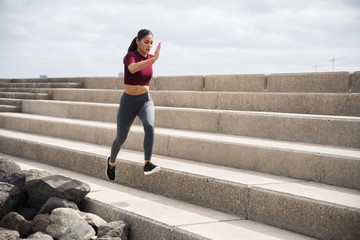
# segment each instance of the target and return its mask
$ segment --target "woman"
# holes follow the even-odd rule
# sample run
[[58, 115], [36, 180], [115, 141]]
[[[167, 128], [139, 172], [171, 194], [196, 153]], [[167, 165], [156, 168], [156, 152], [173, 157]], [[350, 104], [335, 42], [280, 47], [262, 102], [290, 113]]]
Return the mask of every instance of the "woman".
[[124, 58], [124, 76], [125, 90], [121, 98], [120, 104], [117, 116], [117, 135], [112, 145], [111, 154], [107, 159], [107, 175], [110, 180], [114, 180], [115, 176], [116, 158], [120, 150], [128, 135], [131, 126], [136, 116], [138, 116], [142, 122], [145, 134], [144, 141], [144, 153], [145, 157], [144, 164], [144, 174], [148, 175], [159, 171], [161, 168], [151, 163], [152, 152], [154, 137], [154, 105], [149, 93], [149, 84], [153, 74], [152, 65], [159, 57], [161, 46], [161, 41], [158, 45], [153, 56], [150, 53], [153, 43], [153, 36], [152, 32], [146, 29], [142, 29], [138, 33], [137, 37], [134, 38], [128, 50], [127, 54]]

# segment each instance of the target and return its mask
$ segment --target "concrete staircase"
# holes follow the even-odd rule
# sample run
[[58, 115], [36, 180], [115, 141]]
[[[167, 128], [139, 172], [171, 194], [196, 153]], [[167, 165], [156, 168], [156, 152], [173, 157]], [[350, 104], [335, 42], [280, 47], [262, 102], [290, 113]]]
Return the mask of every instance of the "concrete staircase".
[[[63, 169], [72, 170], [72, 174], [93, 184], [93, 190], [82, 206], [84, 210], [92, 211], [108, 220], [115, 220], [120, 216], [132, 224], [131, 239], [253, 239], [360, 239], [360, 73], [337, 72], [332, 73], [251, 75], [154, 77], [151, 86], [151, 94], [156, 106], [156, 130], [153, 161], [162, 167], [162, 172], [145, 178], [142, 172], [143, 154], [142, 150], [143, 132], [140, 122], [136, 121], [118, 159], [116, 184], [105, 181], [105, 161], [116, 133], [116, 114], [123, 87], [122, 78], [31, 79], [1, 80], [1, 94], [22, 92], [47, 94], [47, 99], [21, 100], [22, 113], [0, 112], [0, 152], [17, 156], [20, 163], [48, 168], [55, 172]], [[5, 94], [3, 98], [9, 99], [12, 95]], [[43, 81], [40, 85], [33, 83]]]
[[78, 79], [70, 79], [64, 78], [60, 79], [56, 78], [47, 78], [45, 79], [0, 79], [0, 112], [21, 112], [22, 101], [27, 99], [40, 100], [46, 100], [51, 99], [51, 89], [56, 88], [78, 88], [83, 86], [82, 80]]

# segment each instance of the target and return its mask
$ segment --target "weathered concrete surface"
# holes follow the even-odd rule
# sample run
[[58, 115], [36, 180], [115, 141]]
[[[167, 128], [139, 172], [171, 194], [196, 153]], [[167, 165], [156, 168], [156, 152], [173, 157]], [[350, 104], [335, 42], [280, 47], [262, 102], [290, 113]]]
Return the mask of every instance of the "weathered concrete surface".
[[307, 73], [285, 74], [270, 74], [267, 78], [267, 92], [315, 92], [340, 93], [344, 93], [348, 92], [348, 86], [351, 76], [349, 72], [333, 72], [329, 73]]
[[266, 85], [266, 76], [263, 74], [249, 74], [245, 75], [213, 75], [205, 76], [205, 91], [222, 91], [243, 92], [264, 92]]

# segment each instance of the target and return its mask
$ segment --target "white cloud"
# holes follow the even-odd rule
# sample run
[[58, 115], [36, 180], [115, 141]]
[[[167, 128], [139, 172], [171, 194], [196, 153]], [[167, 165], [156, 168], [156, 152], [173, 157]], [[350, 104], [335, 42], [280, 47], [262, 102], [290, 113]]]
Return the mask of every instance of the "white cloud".
[[360, 39], [360, 4], [356, 0], [303, 1], [267, 0], [245, 1], [228, 0], [220, 1], [211, 0], [193, 1], [187, 0], [174, 2], [162, 0], [129, 2], [112, 0], [80, 0], [76, 1], [64, 0], [47, 1], [43, 0], [0, 0], [0, 77], [36, 77], [41, 74], [52, 76], [114, 76], [123, 70], [122, 60], [132, 39], [140, 28], [147, 28], [153, 31], [156, 43], [161, 40], [163, 44], [161, 56], [155, 67], [155, 75], [182, 75], [195, 74], [199, 75], [243, 73], [302, 72], [314, 70], [310, 67], [315, 64], [329, 65], [318, 71], [331, 71], [330, 57], [347, 57], [337, 62], [335, 70], [348, 71], [360, 70], [360, 47], [358, 43]]

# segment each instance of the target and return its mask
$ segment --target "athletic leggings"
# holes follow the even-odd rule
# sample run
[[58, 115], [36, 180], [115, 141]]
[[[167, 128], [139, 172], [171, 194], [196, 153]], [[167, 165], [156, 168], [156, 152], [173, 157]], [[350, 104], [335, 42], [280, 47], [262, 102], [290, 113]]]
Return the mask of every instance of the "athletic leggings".
[[131, 126], [136, 116], [139, 117], [143, 125], [145, 134], [144, 139], [143, 145], [144, 149], [145, 160], [151, 160], [154, 138], [154, 105], [152, 99], [148, 93], [143, 94], [139, 95], [129, 95], [124, 92], [121, 98], [119, 107], [117, 115], [117, 135], [112, 145], [111, 151], [110, 162], [115, 163], [116, 158], [120, 150], [128, 135]]

